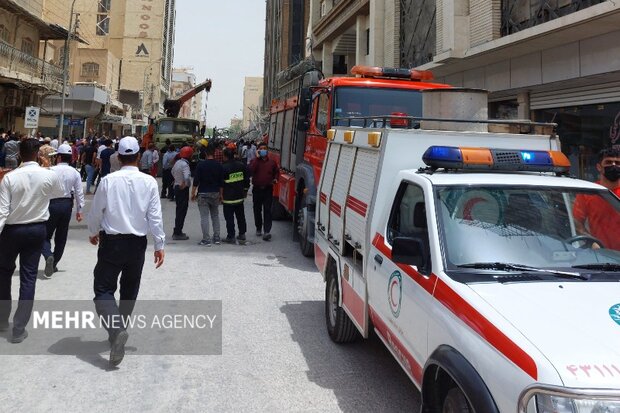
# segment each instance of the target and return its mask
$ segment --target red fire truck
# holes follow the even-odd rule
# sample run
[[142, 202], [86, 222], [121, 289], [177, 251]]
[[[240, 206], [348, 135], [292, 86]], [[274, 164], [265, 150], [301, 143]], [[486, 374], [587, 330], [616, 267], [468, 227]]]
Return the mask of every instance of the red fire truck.
[[313, 67], [294, 73], [288, 81], [280, 79], [280, 99], [273, 101], [270, 113], [270, 127], [266, 138], [271, 154], [281, 166], [280, 180], [274, 187], [273, 219], [281, 219], [288, 215], [293, 217], [293, 237], [299, 240], [303, 255], [312, 257], [314, 250], [314, 230], [315, 208], [317, 201], [317, 187], [327, 147], [327, 131], [334, 126], [385, 127], [412, 127], [410, 117], [422, 116], [422, 89], [445, 88], [450, 86], [428, 82], [433, 79], [431, 72], [403, 69], [355, 66], [350, 73], [357, 77], [338, 77], [324, 78], [320, 70]]

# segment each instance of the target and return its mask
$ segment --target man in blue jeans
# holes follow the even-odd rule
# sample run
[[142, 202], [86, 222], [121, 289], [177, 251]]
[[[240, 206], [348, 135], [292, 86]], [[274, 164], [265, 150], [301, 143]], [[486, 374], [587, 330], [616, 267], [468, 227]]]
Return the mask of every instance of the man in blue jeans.
[[211, 240], [209, 228], [209, 218], [210, 216], [213, 228], [213, 244], [220, 245], [220, 239], [219, 205], [221, 204], [223, 181], [223, 168], [221, 164], [214, 159], [215, 148], [212, 144], [206, 147], [206, 159], [199, 162], [196, 168], [192, 192], [192, 201], [197, 201], [200, 214], [202, 231], [203, 235], [199, 245], [208, 247], [211, 246]]
[[8, 331], [11, 308], [11, 285], [17, 257], [20, 261], [20, 276], [19, 303], [13, 318], [13, 335], [11, 341], [20, 344], [28, 335], [25, 328], [30, 319], [32, 312], [38, 268], [46, 235], [46, 222], [49, 217], [49, 204], [51, 199], [63, 196], [64, 188], [57, 174], [53, 171], [40, 167], [38, 163], [39, 142], [34, 139], [26, 139], [20, 143], [19, 154], [23, 164], [4, 177], [0, 183], [0, 331]]
[[96, 142], [93, 138], [93, 140], [88, 142], [86, 146], [84, 147], [82, 155], [81, 162], [85, 167], [87, 176], [86, 181], [86, 193], [87, 195], [91, 194], [91, 187], [94, 183], [94, 178], [96, 170], [95, 165], [95, 161], [97, 153]]

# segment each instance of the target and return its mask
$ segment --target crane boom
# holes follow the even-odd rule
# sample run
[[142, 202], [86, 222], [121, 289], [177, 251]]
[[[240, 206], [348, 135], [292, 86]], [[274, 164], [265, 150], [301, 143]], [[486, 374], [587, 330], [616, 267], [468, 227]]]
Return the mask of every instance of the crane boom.
[[209, 79], [204, 82], [190, 89], [177, 98], [175, 99], [166, 99], [164, 102], [164, 109], [167, 116], [173, 118], [177, 118], [179, 114], [180, 110], [184, 103], [185, 103], [204, 90], [210, 91], [213, 82]]

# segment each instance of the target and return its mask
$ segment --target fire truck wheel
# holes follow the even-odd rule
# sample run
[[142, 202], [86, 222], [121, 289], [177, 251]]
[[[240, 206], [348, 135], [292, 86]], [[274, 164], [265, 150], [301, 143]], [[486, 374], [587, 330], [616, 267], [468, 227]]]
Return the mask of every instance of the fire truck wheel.
[[297, 214], [297, 228], [299, 235], [300, 247], [302, 254], [306, 257], [312, 257], [314, 253], [314, 244], [309, 241], [309, 232], [310, 220], [308, 214], [309, 214], [306, 202], [306, 198], [304, 195], [300, 202], [300, 207]]
[[452, 387], [447, 393], [443, 403], [442, 413], [471, 413], [472, 411], [470, 408], [466, 398], [462, 391], [457, 387]]
[[273, 197], [271, 210], [272, 214], [272, 219], [276, 221], [279, 221], [287, 219], [288, 215], [283, 205], [279, 202], [279, 198], [277, 197]]
[[347, 343], [355, 341], [358, 335], [356, 328], [348, 316], [339, 304], [339, 292], [338, 281], [336, 275], [332, 273], [326, 284], [326, 295], [325, 306], [327, 330], [332, 341], [339, 343]]

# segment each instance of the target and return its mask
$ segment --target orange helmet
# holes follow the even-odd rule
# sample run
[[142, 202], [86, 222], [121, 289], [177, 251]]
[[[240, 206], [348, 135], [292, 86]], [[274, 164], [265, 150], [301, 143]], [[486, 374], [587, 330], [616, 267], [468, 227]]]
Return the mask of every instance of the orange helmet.
[[230, 142], [227, 146], [227, 150], [228, 149], [234, 150], [233, 151], [237, 149], [236, 144], [234, 142]]
[[194, 152], [192, 148], [188, 146], [186, 146], [181, 149], [179, 154], [180, 158], [191, 159], [193, 155], [193, 151]]

